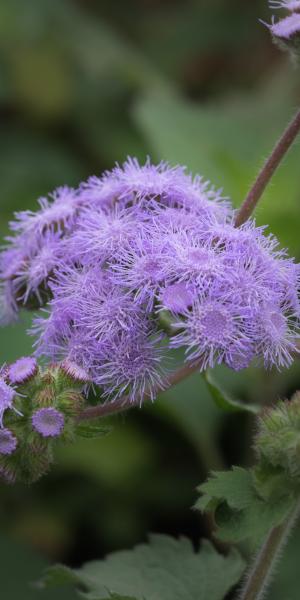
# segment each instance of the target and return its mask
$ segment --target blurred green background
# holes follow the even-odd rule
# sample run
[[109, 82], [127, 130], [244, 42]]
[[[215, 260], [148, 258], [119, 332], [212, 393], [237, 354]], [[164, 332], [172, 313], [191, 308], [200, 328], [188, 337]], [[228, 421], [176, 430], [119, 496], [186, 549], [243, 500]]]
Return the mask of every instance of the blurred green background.
[[[0, 177], [1, 237], [7, 232], [7, 224], [14, 210], [36, 207], [36, 199], [61, 184], [76, 185], [90, 174], [97, 174], [130, 155], [185, 164], [194, 173], [199, 172], [230, 196], [236, 206], [241, 202], [255, 174], [299, 102], [300, 80], [287, 57], [272, 45], [267, 29], [257, 19], [271, 20], [266, 0], [67, 0], [1, 0], [0, 9]], [[31, 488], [0, 486], [0, 559], [1, 593], [6, 600], [54, 599], [54, 592], [39, 593], [27, 584], [38, 577], [45, 562], [61, 560], [73, 566], [145, 539], [147, 531], [189, 535], [196, 543], [200, 536], [211, 536], [211, 523], [190, 510], [196, 498], [195, 487], [206, 478], [209, 469], [252, 462], [251, 440], [256, 427], [250, 416], [221, 413], [215, 406], [198, 374], [171, 391], [153, 405], [115, 419], [113, 433], [98, 441], [85, 441], [59, 451], [56, 466], [49, 475]], [[290, 253], [300, 258], [299, 225], [300, 184], [299, 179], [300, 144], [294, 147], [266, 193], [257, 213], [258, 223], [267, 223]], [[238, 398], [270, 403], [280, 396], [290, 396], [300, 385], [300, 372], [298, 365], [280, 374], [249, 370], [239, 375], [220, 368], [216, 377]], [[269, 598], [284, 599], [287, 581], [289, 600], [298, 600], [296, 555], [300, 550], [300, 530], [292, 540], [284, 564]], [[25, 316], [20, 324], [0, 331], [1, 362], [9, 361], [31, 351], [31, 341], [25, 334], [30, 320]], [[55, 592], [55, 599], [74, 597]]]

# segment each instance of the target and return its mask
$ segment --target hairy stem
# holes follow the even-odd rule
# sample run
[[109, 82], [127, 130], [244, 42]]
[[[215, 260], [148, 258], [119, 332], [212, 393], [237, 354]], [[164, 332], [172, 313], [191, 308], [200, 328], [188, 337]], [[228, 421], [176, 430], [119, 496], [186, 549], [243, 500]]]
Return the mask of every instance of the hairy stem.
[[294, 142], [300, 130], [300, 110], [293, 118], [277, 143], [270, 156], [265, 163], [237, 214], [235, 221], [235, 226], [238, 227], [244, 223], [252, 214], [267, 185], [276, 171], [282, 160]]
[[[145, 396], [140, 398], [137, 402], [132, 402], [128, 396], [124, 396], [113, 402], [109, 402], [92, 407], [87, 408], [80, 413], [77, 419], [78, 421], [87, 420], [100, 417], [105, 417], [122, 412], [140, 405], [145, 401], [150, 399], [146, 393]], [[186, 378], [199, 369], [199, 364], [191, 366], [186, 364], [169, 377], [167, 389], [169, 389]], [[156, 391], [157, 395], [162, 390], [158, 388]]]
[[299, 514], [299, 506], [297, 506], [283, 523], [270, 531], [257, 556], [252, 567], [246, 578], [245, 584], [239, 597], [239, 600], [260, 600], [264, 597], [285, 544]]

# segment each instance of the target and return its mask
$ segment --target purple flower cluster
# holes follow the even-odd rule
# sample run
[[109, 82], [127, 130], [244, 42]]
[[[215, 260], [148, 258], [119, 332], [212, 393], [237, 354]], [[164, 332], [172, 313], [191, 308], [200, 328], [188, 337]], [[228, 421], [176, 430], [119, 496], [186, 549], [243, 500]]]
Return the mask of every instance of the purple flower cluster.
[[[64, 360], [68, 365], [77, 364], [102, 390], [104, 397], [114, 400], [126, 393], [134, 403], [147, 393], [151, 398], [164, 386], [166, 374], [165, 358], [169, 348], [185, 347], [187, 359], [203, 369], [222, 362], [237, 370], [248, 366], [254, 358], [262, 358], [267, 367], [289, 365], [296, 350], [296, 340], [299, 335], [299, 266], [279, 248], [277, 240], [251, 221], [237, 229], [234, 225], [234, 214], [230, 204], [198, 176], [194, 180], [182, 167], [170, 168], [165, 162], [155, 166], [148, 161], [141, 167], [135, 158], [99, 177], [92, 177], [75, 191], [63, 187], [53, 195], [52, 201], [42, 200], [40, 212], [22, 212], [10, 226], [16, 234], [10, 240], [10, 246], [2, 254], [1, 269], [7, 315], [13, 314], [21, 303], [28, 304], [33, 296], [41, 305], [48, 299], [45, 314], [35, 319], [33, 333], [37, 335], [37, 352], [55, 361]], [[171, 324], [172, 336], [162, 330], [161, 324], [166, 314]]]
[[9, 224], [14, 235], [7, 238], [8, 246], [2, 253], [0, 259], [0, 274], [2, 285], [2, 290], [0, 306], [0, 322], [6, 324], [16, 316], [19, 306], [39, 305], [43, 304], [48, 291], [48, 279], [58, 265], [64, 262], [64, 240], [74, 229], [80, 206], [80, 199], [75, 191], [66, 187], [62, 187], [52, 194], [49, 199], [43, 198], [39, 200], [40, 209], [37, 213], [30, 211], [23, 211], [15, 214], [15, 220]]

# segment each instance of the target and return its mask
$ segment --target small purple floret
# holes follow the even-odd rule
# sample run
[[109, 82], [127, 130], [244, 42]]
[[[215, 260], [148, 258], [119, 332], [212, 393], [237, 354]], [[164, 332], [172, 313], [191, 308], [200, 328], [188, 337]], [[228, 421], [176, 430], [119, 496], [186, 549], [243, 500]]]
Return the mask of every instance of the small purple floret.
[[4, 378], [0, 378], [0, 426], [2, 429], [3, 425], [3, 419], [4, 413], [7, 409], [11, 409], [13, 406], [13, 401], [15, 397], [15, 390], [2, 379]]
[[270, 26], [270, 30], [273, 36], [282, 39], [288, 39], [292, 38], [295, 34], [300, 34], [300, 14], [296, 13], [293, 13], [285, 18], [281, 19], [277, 22], [272, 23]]
[[187, 310], [193, 303], [194, 295], [191, 289], [188, 284], [181, 282], [177, 282], [179, 283], [174, 283], [167, 286], [163, 289], [160, 295], [161, 307], [173, 313], [181, 313]]
[[34, 429], [44, 437], [56, 437], [60, 435], [64, 427], [64, 415], [56, 409], [50, 407], [40, 409], [33, 413], [32, 418], [32, 425]]
[[8, 367], [8, 375], [10, 382], [14, 385], [19, 385], [23, 384], [29, 380], [34, 377], [37, 371], [37, 360], [33, 357], [24, 357], [19, 359], [14, 363]]
[[12, 433], [9, 429], [3, 428], [1, 429], [0, 430], [0, 454], [8, 455], [12, 454], [15, 450], [17, 446], [17, 440], [13, 433]]

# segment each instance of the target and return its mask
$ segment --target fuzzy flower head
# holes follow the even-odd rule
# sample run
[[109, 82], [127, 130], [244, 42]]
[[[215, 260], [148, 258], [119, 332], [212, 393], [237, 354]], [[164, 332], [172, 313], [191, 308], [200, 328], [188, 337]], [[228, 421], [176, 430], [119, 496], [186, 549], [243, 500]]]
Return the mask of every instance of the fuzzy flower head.
[[300, 11], [300, 0], [270, 0], [269, 4], [271, 9], [285, 9], [289, 11], [290, 12], [295, 12]]
[[[231, 358], [235, 355], [247, 358], [252, 355], [250, 348], [250, 341], [247, 337], [247, 327], [249, 326], [247, 309], [235, 305], [234, 303], [217, 300], [210, 300], [202, 301], [198, 299], [194, 305], [192, 311], [186, 312], [186, 319], [175, 324], [178, 334], [171, 339], [171, 346], [176, 347], [186, 346], [188, 359], [194, 363], [199, 363], [200, 370], [206, 369], [222, 362], [227, 362], [229, 356], [234, 369], [234, 364]], [[244, 364], [248, 364], [246, 360]]]
[[45, 438], [50, 437], [55, 437], [59, 436], [62, 432], [64, 427], [64, 415], [56, 409], [50, 407], [48, 408], [42, 408], [34, 412], [32, 416], [32, 428]]
[[21, 385], [33, 378], [37, 372], [38, 368], [36, 359], [33, 357], [24, 357], [19, 359], [8, 368], [8, 376], [11, 384], [16, 385]]
[[273, 15], [271, 24], [264, 23], [269, 29], [272, 35], [273, 40], [281, 50], [288, 51], [294, 64], [299, 64], [300, 56], [300, 1], [285, 1], [281, 2], [275, 2], [270, 6], [273, 8], [281, 8], [285, 9], [290, 13], [286, 16], [276, 21]]
[[144, 165], [140, 165], [136, 159], [129, 158], [123, 166], [118, 166], [110, 172], [106, 172], [101, 178], [93, 177], [86, 183], [82, 185], [81, 190], [82, 196], [87, 203], [94, 206], [113, 206], [116, 202], [122, 207], [137, 205], [146, 210], [153, 200], [158, 204], [183, 208], [184, 207], [194, 212], [198, 209], [205, 213], [207, 208], [208, 214], [214, 213], [217, 218], [223, 219], [230, 211], [228, 204], [222, 197], [220, 192], [210, 188], [209, 184], [200, 177], [193, 178], [187, 174], [185, 168], [180, 166], [171, 168], [167, 163], [163, 162], [155, 166], [148, 159]]
[[166, 286], [161, 290], [160, 295], [160, 303], [162, 308], [171, 312], [175, 314], [184, 312], [188, 310], [188, 308], [192, 306], [195, 295], [195, 291], [186, 283], [181, 282], [177, 282]]
[[0, 378], [0, 426], [2, 429], [3, 425], [3, 418], [4, 414], [7, 409], [12, 409], [13, 407], [13, 403], [15, 396], [16, 393], [13, 387], [12, 387], [5, 382], [3, 378]]
[[0, 455], [8, 455], [12, 454], [15, 450], [17, 446], [17, 440], [16, 438], [10, 430], [5, 428], [1, 428], [3, 429], [0, 429]]
[[133, 403], [140, 402], [145, 395], [153, 399], [161, 388], [163, 389], [165, 382], [164, 370], [161, 363], [164, 355], [164, 350], [161, 344], [162, 336], [157, 336], [136, 330], [133, 330], [126, 333], [118, 340], [100, 350], [99, 362], [96, 366], [95, 371], [96, 373], [95, 382], [104, 388], [104, 395], [109, 399], [113, 400], [128, 393], [130, 399]]
[[292, 14], [276, 22], [275, 21], [269, 26], [272, 34], [275, 38], [285, 40], [290, 40], [296, 36], [300, 35], [300, 14], [296, 13], [292, 13]]
[[44, 198], [39, 199], [40, 210], [38, 212], [28, 211], [23, 211], [15, 214], [15, 221], [11, 222], [11, 230], [23, 235], [28, 240], [29, 244], [37, 242], [47, 232], [57, 232], [61, 234], [67, 230], [70, 230], [74, 225], [80, 203], [76, 191], [65, 186], [58, 189], [50, 195], [50, 199]]

